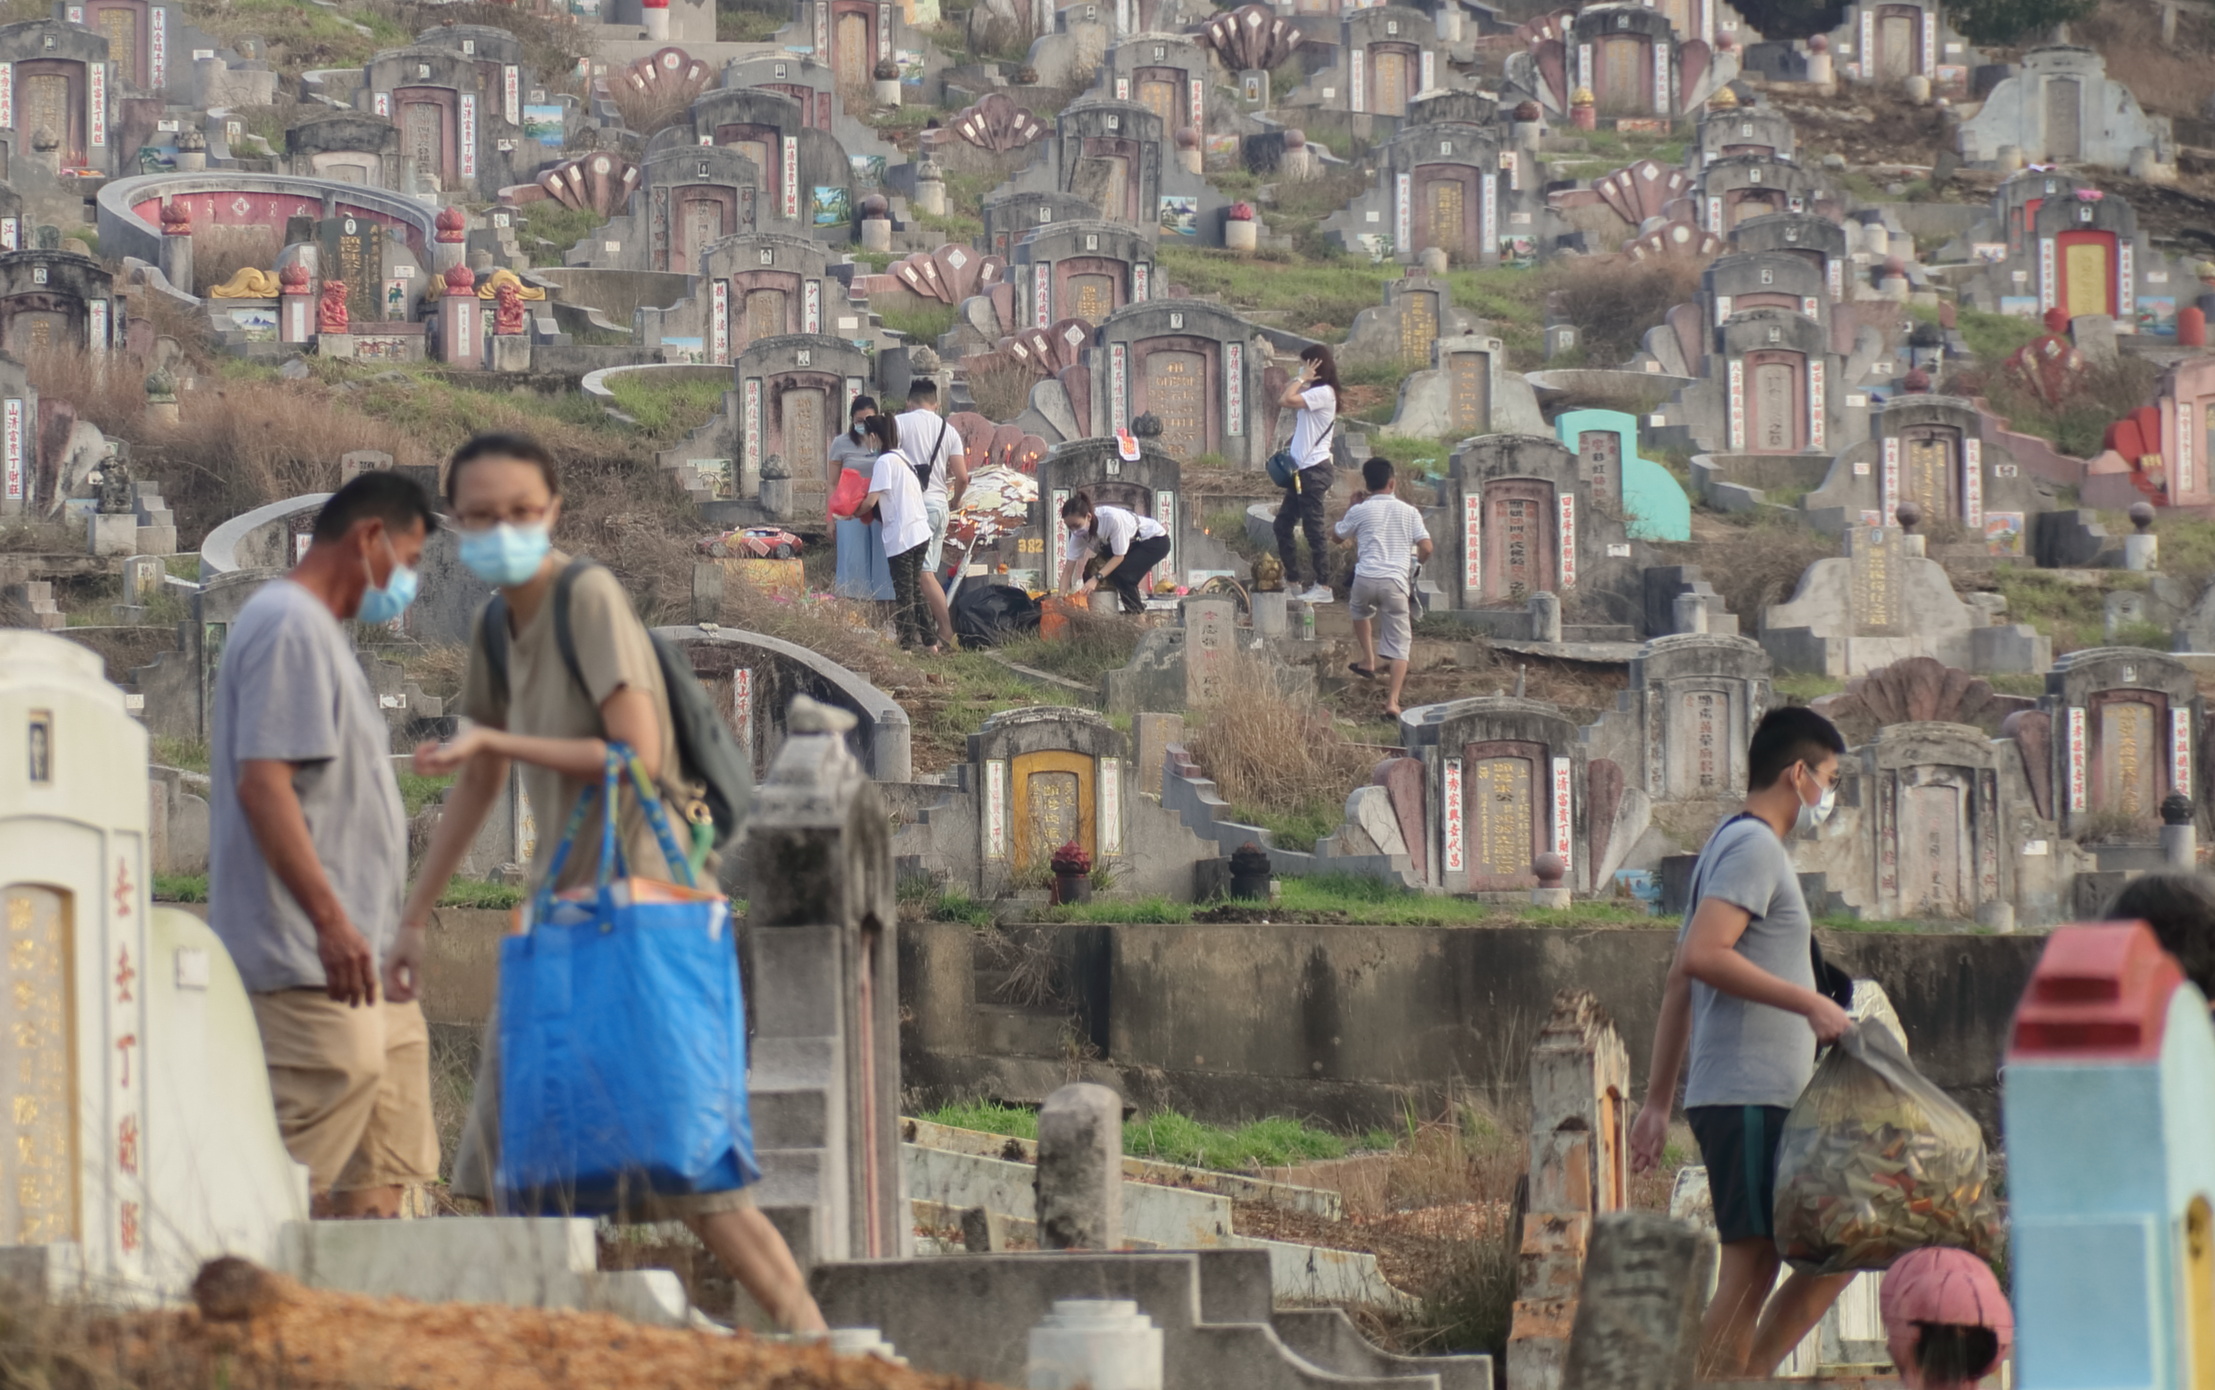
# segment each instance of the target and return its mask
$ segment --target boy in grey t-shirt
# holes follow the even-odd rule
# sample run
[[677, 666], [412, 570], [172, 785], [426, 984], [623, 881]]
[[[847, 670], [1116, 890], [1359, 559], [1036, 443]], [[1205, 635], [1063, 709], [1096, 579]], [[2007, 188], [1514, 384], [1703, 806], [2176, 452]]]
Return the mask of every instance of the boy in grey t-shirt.
[[1658, 1164], [1680, 1075], [1689, 1054], [1685, 1109], [1707, 1168], [1721, 1249], [1718, 1287], [1704, 1319], [1700, 1373], [1712, 1377], [1771, 1374], [1842, 1290], [1851, 1276], [1814, 1277], [1795, 1272], [1770, 1300], [1780, 1262], [1771, 1227], [1777, 1152], [1783, 1120], [1813, 1074], [1816, 1044], [1834, 1042], [1848, 1027], [1846, 1011], [1815, 988], [1811, 923], [1785, 840], [1796, 831], [1820, 826], [1831, 810], [1844, 742], [1830, 720], [1802, 707], [1784, 707], [1765, 714], [1750, 741], [1746, 807], [1711, 836], [1692, 873], [1692, 902], [1669, 973], [1653, 1045], [1648, 1095], [1631, 1133], [1632, 1162], [1642, 1171]]

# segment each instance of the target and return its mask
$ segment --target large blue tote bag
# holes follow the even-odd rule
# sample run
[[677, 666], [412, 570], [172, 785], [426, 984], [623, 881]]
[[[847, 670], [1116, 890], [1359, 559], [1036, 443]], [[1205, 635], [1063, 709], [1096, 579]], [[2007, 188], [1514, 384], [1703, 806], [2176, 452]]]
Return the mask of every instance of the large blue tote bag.
[[[500, 967], [501, 1153], [497, 1178], [507, 1210], [548, 1214], [594, 1214], [634, 1209], [646, 1197], [729, 1191], [758, 1181], [747, 1107], [743, 1001], [728, 900], [698, 885], [652, 784], [627, 748], [612, 744], [599, 799], [604, 808], [599, 869], [592, 887], [553, 892], [595, 793], [581, 796], [520, 934], [503, 940]], [[618, 784], [626, 770], [678, 883], [631, 877], [615, 832]]]

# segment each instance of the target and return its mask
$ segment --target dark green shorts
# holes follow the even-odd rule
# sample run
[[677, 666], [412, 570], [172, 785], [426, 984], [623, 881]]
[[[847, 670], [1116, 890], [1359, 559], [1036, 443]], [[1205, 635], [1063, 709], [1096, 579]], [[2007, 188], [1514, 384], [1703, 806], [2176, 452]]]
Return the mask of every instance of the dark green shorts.
[[1788, 1110], [1780, 1106], [1688, 1106], [1686, 1114], [1705, 1162], [1719, 1240], [1724, 1243], [1773, 1236], [1773, 1213], [1779, 1142]]

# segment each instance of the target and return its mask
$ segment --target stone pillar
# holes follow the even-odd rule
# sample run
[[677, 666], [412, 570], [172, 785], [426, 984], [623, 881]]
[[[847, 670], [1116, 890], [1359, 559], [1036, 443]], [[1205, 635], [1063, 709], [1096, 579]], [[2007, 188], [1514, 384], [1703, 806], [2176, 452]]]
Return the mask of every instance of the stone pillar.
[[1435, 13], [1436, 36], [1444, 42], [1455, 43], [1461, 42], [1463, 31], [1463, 13], [1458, 0], [1447, 0]]
[[160, 210], [160, 218], [163, 234], [161, 249], [161, 270], [172, 286], [184, 295], [195, 295], [193, 263], [192, 228], [189, 209], [185, 203], [165, 199]]
[[892, 224], [890, 218], [889, 201], [881, 194], [870, 194], [861, 199], [860, 210], [861, 247], [866, 251], [887, 252], [891, 251]]
[[1270, 639], [1281, 639], [1289, 635], [1288, 597], [1281, 589], [1273, 592], [1255, 592], [1250, 595], [1253, 627], [1258, 636]]
[[2194, 803], [2189, 796], [2173, 793], [2161, 803], [2160, 810], [2162, 816], [2161, 843], [2166, 865], [2171, 869], [2188, 873], [2196, 871], [2196, 832]]
[[710, 558], [694, 560], [692, 571], [692, 599], [693, 621], [696, 625], [719, 623], [724, 592], [724, 570], [720, 561]]
[[466, 256], [467, 216], [461, 208], [449, 206], [440, 210], [436, 216], [431, 269], [433, 273], [441, 273], [455, 266], [463, 264]]
[[1420, 267], [1424, 275], [1433, 278], [1442, 278], [1448, 274], [1450, 269], [1450, 256], [1443, 247], [1431, 246], [1423, 249], [1419, 254]]
[[919, 211], [938, 217], [945, 217], [947, 207], [945, 187], [940, 171], [934, 161], [925, 160], [919, 166], [916, 176], [916, 204]]
[[1704, 596], [1688, 592], [1677, 595], [1674, 601], [1674, 632], [1681, 634], [1704, 634], [1709, 631], [1708, 610]]
[[1120, 1204], [1122, 1100], [1112, 1089], [1092, 1083], [1074, 1083], [1052, 1092], [1039, 1113], [1036, 1177], [1038, 1239], [1041, 1249], [1112, 1250], [1122, 1247]]
[[644, 33], [649, 40], [664, 43], [668, 41], [670, 30], [670, 18], [668, 10], [668, 0], [642, 0], [642, 18]]
[[1226, 249], [1240, 255], [1252, 255], [1258, 248], [1258, 225], [1250, 215], [1244, 218], [1226, 217], [1224, 225], [1224, 240]]
[[1573, 905], [1573, 891], [1563, 883], [1566, 871], [1559, 854], [1548, 852], [1534, 856], [1532, 870], [1537, 879], [1537, 884], [1531, 891], [1531, 903], [1540, 909], [1565, 910]]
[[895, 66], [893, 73], [889, 78], [883, 75], [881, 69], [874, 81], [874, 104], [880, 108], [898, 108], [902, 103], [902, 85]]
[[280, 269], [279, 337], [281, 342], [289, 344], [306, 344], [313, 341], [314, 329], [312, 314], [311, 277], [307, 266], [296, 260]]
[[1562, 637], [1561, 606], [1558, 594], [1542, 591], [1532, 594], [1528, 602], [1532, 642], [1560, 644]]
[[1835, 88], [1835, 74], [1834, 59], [1829, 49], [1827, 37], [1819, 35], [1810, 40], [1807, 64], [1807, 82], [1819, 90], [1827, 93]]
[[1204, 153], [1200, 132], [1192, 127], [1179, 127], [1174, 137], [1179, 165], [1188, 173], [1199, 174], [1204, 173]]
[[1522, 1390], [1559, 1390], [1594, 1220], [1626, 1205], [1629, 1056], [1610, 1020], [1587, 991], [1563, 991], [1531, 1052], [1532, 1114], [1529, 1199], [1518, 1258], [1520, 1274], [1507, 1347], [1508, 1382]]
[[1164, 1340], [1162, 1330], [1138, 1310], [1136, 1301], [1058, 1299], [1052, 1312], [1030, 1331], [1025, 1375], [1027, 1390], [1162, 1390], [1164, 1383]]
[[468, 267], [457, 262], [442, 274], [445, 288], [436, 305], [437, 345], [439, 359], [458, 368], [478, 370], [485, 366], [485, 353], [483, 345], [481, 303], [475, 295], [475, 275]]
[[847, 746], [855, 715], [802, 697], [794, 699], [786, 720], [787, 737], [756, 789], [742, 844], [724, 855], [750, 908], [740, 933], [752, 967], [753, 1063], [749, 1084], [762, 1208], [784, 1235], [803, 1269], [823, 1261], [903, 1257], [913, 1248], [899, 1157], [899, 991], [893, 870], [886, 804]]
[[178, 172], [199, 172], [207, 169], [207, 136], [203, 131], [194, 128], [180, 131], [176, 143], [177, 152], [176, 163]]
[[2025, 165], [2025, 156], [2022, 148], [2018, 145], [2004, 144], [1998, 147], [1996, 153], [1996, 166], [2003, 176], [2021, 171]]

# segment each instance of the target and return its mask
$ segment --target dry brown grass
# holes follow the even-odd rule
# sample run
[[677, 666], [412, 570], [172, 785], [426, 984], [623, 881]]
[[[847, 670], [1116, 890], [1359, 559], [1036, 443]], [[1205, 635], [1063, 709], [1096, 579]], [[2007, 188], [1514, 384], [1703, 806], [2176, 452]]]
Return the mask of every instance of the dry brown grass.
[[1670, 308], [1690, 300], [1699, 285], [1703, 261], [1670, 257], [1639, 263], [1625, 258], [1585, 258], [1558, 263], [1545, 272], [1548, 300], [1576, 325], [1585, 363], [1595, 366], [1612, 366], [1628, 361], [1640, 348], [1646, 331], [1660, 324]]
[[1720, 518], [1696, 512], [1692, 543], [1662, 547], [1672, 562], [1699, 566], [1703, 576], [1724, 599], [1729, 610], [1740, 617], [1741, 632], [1753, 634], [1763, 607], [1789, 599], [1807, 568], [1817, 560], [1841, 554], [1838, 541], [1795, 522], [1760, 515]]
[[1337, 802], [1366, 780], [1380, 757], [1374, 748], [1350, 743], [1333, 723], [1329, 712], [1314, 702], [1296, 702], [1275, 691], [1259, 664], [1239, 659], [1225, 680], [1232, 697], [1196, 710], [1188, 717], [1195, 726], [1188, 746], [1221, 796], [1236, 807], [1295, 815]]
[[192, 240], [194, 291], [204, 296], [209, 288], [225, 284], [242, 268], [271, 270], [282, 247], [279, 229], [260, 226], [203, 226], [195, 228]]
[[2176, 43], [2162, 42], [2158, 7], [2130, 0], [2108, 0], [2095, 14], [2070, 26], [2072, 42], [2095, 47], [2105, 56], [2108, 71], [2125, 81], [2144, 109], [2155, 114], [2196, 117], [2204, 115], [2210, 92], [2209, 67], [2215, 60], [2215, 29], [2206, 18], [2188, 9], [2179, 14]]
[[624, 127], [642, 137], [649, 137], [674, 124], [689, 111], [689, 103], [679, 93], [660, 88], [641, 91], [631, 85], [621, 72], [612, 72], [605, 83], [609, 99], [621, 117]]
[[994, 422], [1012, 422], [1028, 405], [1032, 388], [1040, 378], [1038, 371], [996, 352], [974, 362], [967, 370], [967, 381], [978, 412]]

